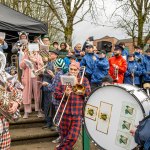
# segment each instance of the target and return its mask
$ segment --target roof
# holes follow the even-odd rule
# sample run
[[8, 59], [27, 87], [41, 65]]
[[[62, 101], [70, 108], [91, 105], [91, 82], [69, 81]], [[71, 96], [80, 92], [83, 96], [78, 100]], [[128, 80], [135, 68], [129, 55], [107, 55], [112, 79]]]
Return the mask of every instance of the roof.
[[5, 5], [1, 4], [0, 5], [0, 30], [9, 31], [25, 31], [29, 33], [34, 33], [45, 34], [49, 31], [48, 30], [47, 24], [44, 23], [28, 16], [24, 15], [24, 14], [12, 9]]
[[101, 37], [103, 38], [96, 39], [93, 41], [99, 40], [112, 38], [119, 40], [117, 38], [113, 37], [111, 37], [107, 35], [108, 36]]

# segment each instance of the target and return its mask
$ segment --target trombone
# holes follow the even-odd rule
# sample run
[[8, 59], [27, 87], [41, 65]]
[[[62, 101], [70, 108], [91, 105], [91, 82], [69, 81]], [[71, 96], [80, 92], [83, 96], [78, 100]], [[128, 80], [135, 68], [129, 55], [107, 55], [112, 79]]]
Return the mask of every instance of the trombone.
[[68, 103], [68, 101], [70, 97], [71, 92], [68, 96], [65, 104], [65, 105], [59, 119], [58, 123], [56, 122], [57, 120], [57, 116], [59, 112], [61, 106], [66, 94], [66, 91], [69, 86], [69, 83], [66, 87], [65, 91], [62, 97], [61, 101], [57, 110], [53, 119], [53, 121], [54, 125], [58, 127], [59, 126], [62, 119], [63, 115]]

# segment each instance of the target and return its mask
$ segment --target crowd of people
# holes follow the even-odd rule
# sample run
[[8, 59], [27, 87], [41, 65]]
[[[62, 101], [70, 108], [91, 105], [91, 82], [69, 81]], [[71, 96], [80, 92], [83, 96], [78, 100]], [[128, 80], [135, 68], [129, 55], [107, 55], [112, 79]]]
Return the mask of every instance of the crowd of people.
[[[84, 45], [79, 43], [75, 45], [73, 50], [67, 43], [63, 42], [60, 44], [56, 42], [51, 43], [48, 35], [41, 36], [40, 41], [38, 37], [34, 37], [33, 43], [37, 43], [45, 45], [49, 47], [48, 55], [43, 57], [38, 51], [33, 51], [32, 54], [26, 45], [29, 43], [28, 33], [24, 32], [19, 32], [19, 40], [14, 45], [11, 52], [17, 54], [19, 59], [17, 72], [20, 73], [21, 75], [21, 82], [24, 87], [23, 92], [24, 119], [27, 119], [32, 111], [32, 100], [34, 99], [35, 106], [35, 110], [37, 113], [37, 117], [45, 117], [46, 124], [41, 128], [45, 129], [56, 130], [59, 132], [59, 137], [52, 142], [60, 144], [55, 148], [58, 150], [67, 149], [65, 150], [70, 150], [76, 142], [80, 132], [83, 113], [82, 109], [85, 101], [85, 97], [88, 97], [92, 90], [101, 86], [106, 82], [113, 84], [114, 83], [123, 83], [135, 85], [139, 87], [142, 87], [144, 83], [150, 83], [150, 47], [144, 53], [139, 46], [135, 46], [134, 50], [130, 54], [125, 48], [125, 43], [120, 43], [113, 48], [112, 57], [108, 58], [105, 50], [97, 50], [96, 46], [92, 45], [89, 41], [89, 39], [87, 39]], [[81, 77], [81, 73], [80, 68], [85, 65], [85, 73], [82, 84], [84, 85], [85, 89], [84, 95], [74, 93], [71, 86], [66, 86], [62, 84], [60, 79], [61, 75], [71, 75], [75, 76], [76, 80], [76, 84], [79, 84]], [[56, 112], [59, 106], [61, 99], [65, 98], [59, 110], [59, 116], [62, 112], [66, 101], [69, 95], [69, 100], [65, 110], [64, 114], [60, 123], [59, 127], [55, 127], [53, 123], [53, 119]], [[3, 49], [7, 49], [7, 44], [4, 40], [0, 46], [0, 51], [4, 52]], [[29, 60], [34, 65], [34, 71], [26, 64], [26, 60]], [[16, 72], [12, 72], [11, 67], [8, 67], [11, 69], [6, 68], [6, 71], [11, 74], [14, 75]], [[37, 70], [39, 71], [38, 75], [34, 74]], [[64, 92], [66, 94], [63, 98]]]

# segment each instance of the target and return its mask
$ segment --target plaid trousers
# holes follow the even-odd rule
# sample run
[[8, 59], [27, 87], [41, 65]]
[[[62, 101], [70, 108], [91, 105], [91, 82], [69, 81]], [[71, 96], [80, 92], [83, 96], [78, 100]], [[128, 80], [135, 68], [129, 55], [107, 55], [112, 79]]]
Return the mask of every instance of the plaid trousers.
[[55, 149], [60, 150], [72, 150], [73, 146], [76, 142], [78, 138], [80, 133], [81, 125], [82, 116], [79, 115], [79, 116], [76, 115], [64, 114], [60, 124], [60, 135], [62, 140], [60, 141], [62, 141], [59, 146], [59, 147]]
[[9, 127], [9, 123], [4, 117], [0, 117], [0, 150], [10, 150], [11, 138], [10, 139]]

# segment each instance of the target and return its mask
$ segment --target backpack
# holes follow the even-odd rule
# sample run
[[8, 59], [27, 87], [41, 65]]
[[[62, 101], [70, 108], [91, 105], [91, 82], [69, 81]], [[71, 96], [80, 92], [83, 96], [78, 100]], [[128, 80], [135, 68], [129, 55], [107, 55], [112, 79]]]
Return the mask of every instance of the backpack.
[[135, 132], [135, 137], [134, 135], [135, 142], [139, 145], [145, 149], [143, 150], [149, 150], [150, 148], [150, 115], [149, 115], [146, 117], [141, 121], [140, 120], [138, 127], [137, 125], [137, 130]]

